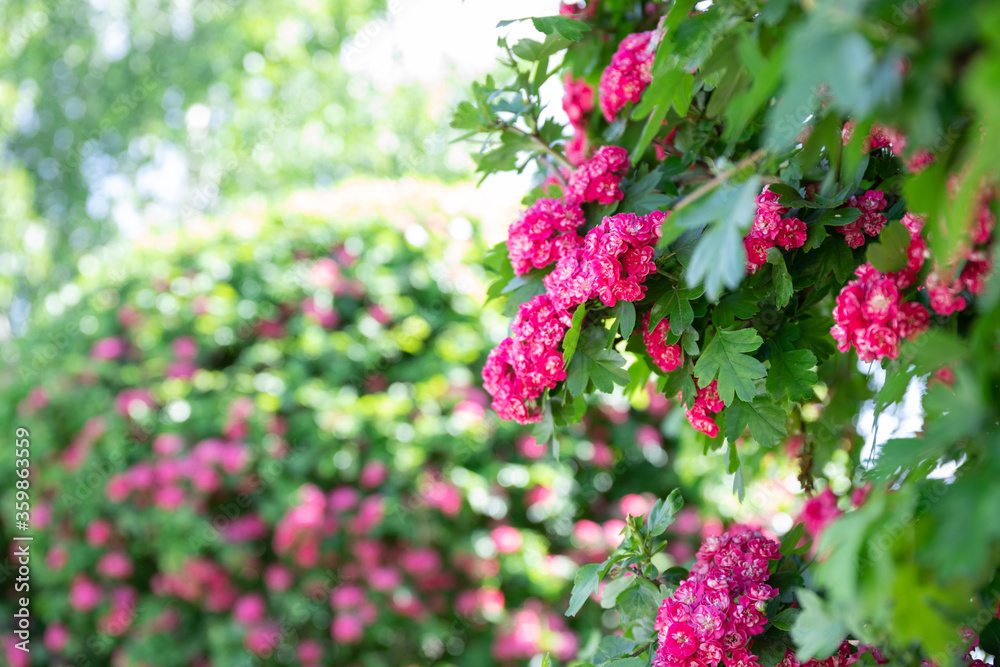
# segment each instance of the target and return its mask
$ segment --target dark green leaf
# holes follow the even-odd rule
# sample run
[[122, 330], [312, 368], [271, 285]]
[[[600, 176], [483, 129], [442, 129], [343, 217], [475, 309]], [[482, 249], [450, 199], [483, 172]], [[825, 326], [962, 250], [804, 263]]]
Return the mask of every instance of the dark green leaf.
[[636, 312], [633, 303], [625, 300], [619, 300], [610, 313], [616, 318], [616, 323], [623, 339], [628, 339], [634, 330], [636, 319]]
[[727, 437], [732, 441], [740, 435], [748, 425], [751, 435], [760, 444], [767, 447], [772, 446], [785, 437], [786, 433], [785, 423], [787, 418], [784, 410], [773, 402], [772, 398], [765, 396], [756, 396], [751, 403], [736, 398], [725, 410], [725, 425]]
[[770, 366], [767, 377], [766, 384], [768, 391], [777, 399], [781, 397], [787, 392], [788, 398], [793, 401], [805, 400], [813, 396], [813, 386], [818, 382], [818, 376], [814, 368], [818, 362], [816, 357], [810, 350], [794, 350], [786, 351], [777, 346], [773, 346], [771, 351]]
[[609, 635], [602, 638], [593, 659], [593, 664], [597, 667], [601, 667], [610, 661], [632, 652], [636, 645], [636, 641], [617, 635]]
[[663, 533], [666, 529], [674, 520], [676, 512], [680, 510], [683, 505], [683, 499], [678, 488], [670, 493], [666, 499], [662, 501], [658, 500], [651, 509], [646, 522], [647, 528], [650, 536], [657, 536]]
[[1000, 619], [994, 618], [986, 625], [980, 633], [980, 647], [985, 652], [996, 657], [1000, 657]]
[[733, 331], [718, 330], [716, 336], [707, 344], [696, 364], [694, 370], [700, 386], [706, 386], [714, 379], [718, 380], [719, 395], [726, 405], [732, 404], [734, 393], [745, 401], [752, 401], [756, 391], [755, 380], [766, 376], [766, 370], [761, 362], [746, 353], [756, 351], [763, 341], [752, 327]]
[[775, 291], [775, 305], [779, 308], [783, 308], [788, 305], [794, 290], [791, 277], [786, 266], [784, 258], [781, 252], [778, 248], [771, 248], [767, 254], [767, 261], [772, 267], [772, 280]]

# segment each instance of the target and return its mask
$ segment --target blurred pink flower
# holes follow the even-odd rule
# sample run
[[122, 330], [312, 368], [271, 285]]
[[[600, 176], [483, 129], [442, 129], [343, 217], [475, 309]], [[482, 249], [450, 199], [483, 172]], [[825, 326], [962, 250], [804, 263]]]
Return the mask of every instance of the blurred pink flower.
[[384, 462], [373, 460], [367, 462], [363, 467], [359, 476], [359, 484], [362, 488], [371, 489], [380, 485], [388, 478], [388, 468]]
[[106, 337], [95, 342], [91, 348], [90, 353], [90, 358], [98, 360], [114, 360], [124, 355], [127, 349], [127, 344], [123, 339], [116, 337]]
[[511, 554], [520, 550], [523, 544], [523, 539], [519, 530], [515, 527], [503, 525], [493, 529], [490, 533], [490, 537], [494, 544], [499, 554]]
[[309, 320], [321, 326], [326, 329], [335, 329], [339, 321], [339, 316], [336, 310], [331, 307], [319, 305], [312, 297], [308, 297], [303, 301], [302, 308], [303, 315]]
[[628, 494], [619, 501], [619, 508], [622, 515], [629, 516], [645, 516], [649, 511], [655, 502], [655, 498], [650, 494]]
[[292, 586], [294, 579], [292, 573], [284, 566], [277, 564], [272, 564], [267, 566], [264, 573], [264, 582], [266, 587], [270, 590], [278, 592], [282, 592], [288, 590]]
[[192, 362], [197, 355], [199, 347], [195, 339], [190, 336], [182, 336], [175, 339], [171, 343], [171, 347], [174, 355], [178, 360]]
[[609, 519], [603, 525], [604, 537], [610, 549], [617, 549], [624, 540], [625, 536], [623, 530], [627, 524], [623, 521], [618, 519]]
[[69, 630], [61, 623], [54, 623], [47, 626], [43, 637], [43, 641], [48, 651], [55, 653], [61, 653], [65, 648], [68, 642], [70, 635]]
[[108, 541], [112, 534], [112, 526], [106, 519], [95, 519], [88, 524], [85, 530], [85, 539], [90, 546], [104, 546]]
[[127, 579], [133, 574], [133, 565], [131, 560], [128, 555], [120, 551], [111, 551], [105, 553], [99, 558], [96, 566], [97, 572], [103, 576], [113, 579]]
[[114, 407], [116, 412], [122, 416], [129, 416], [131, 412], [139, 406], [144, 406], [150, 409], [155, 408], [155, 402], [152, 396], [148, 390], [139, 388], [133, 388], [131, 389], [126, 389], [119, 393], [115, 400]]
[[152, 448], [155, 453], [165, 456], [173, 455], [182, 451], [184, 447], [184, 440], [179, 434], [173, 433], [164, 433], [156, 436], [153, 441]]
[[808, 499], [805, 503], [800, 513], [799, 520], [803, 522], [807, 532], [814, 540], [818, 541], [824, 529], [843, 512], [837, 507], [837, 498], [828, 486], [820, 494]]
[[318, 259], [309, 271], [309, 280], [315, 287], [328, 289], [334, 292], [340, 277], [340, 270], [337, 263], [334, 259], [327, 257]]
[[403, 569], [412, 575], [417, 576], [424, 576], [432, 574], [440, 570], [441, 566], [441, 559], [439, 554], [434, 550], [429, 548], [405, 550], [400, 557], [400, 564]]
[[520, 437], [516, 442], [516, 447], [521, 454], [527, 458], [534, 459], [541, 457], [545, 454], [547, 447], [545, 443], [539, 443], [531, 436], [526, 435]]
[[77, 611], [83, 612], [91, 610], [99, 604], [103, 595], [101, 588], [84, 574], [77, 574], [72, 580], [70, 589], [69, 598], [70, 605]]
[[259, 594], [255, 593], [251, 593], [242, 596], [236, 600], [233, 609], [233, 618], [239, 623], [245, 626], [249, 626], [254, 625], [263, 621], [266, 615], [266, 604], [264, 598]]
[[350, 644], [358, 643], [364, 635], [364, 627], [360, 619], [356, 616], [352, 614], [338, 614], [333, 620], [331, 627], [331, 636], [337, 643]]

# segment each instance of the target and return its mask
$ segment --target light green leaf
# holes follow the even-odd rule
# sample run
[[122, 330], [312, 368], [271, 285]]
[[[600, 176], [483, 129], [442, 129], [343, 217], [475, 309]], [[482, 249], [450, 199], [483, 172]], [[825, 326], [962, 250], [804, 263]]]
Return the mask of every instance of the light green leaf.
[[846, 628], [843, 622], [828, 610], [827, 603], [815, 593], [807, 589], [797, 589], [797, 598], [802, 611], [797, 617], [791, 629], [791, 636], [797, 647], [796, 655], [799, 661], [804, 662], [813, 658], [823, 659], [830, 656], [838, 648], [846, 633]]
[[575, 616], [589, 596], [597, 590], [600, 582], [601, 576], [600, 572], [601, 568], [601, 564], [588, 564], [580, 567], [575, 577], [568, 608], [565, 614], [568, 617]]
[[586, 313], [586, 304], [580, 304], [576, 309], [574, 313], [571, 326], [567, 331], [564, 337], [563, 344], [563, 352], [564, 364], [568, 365], [574, 354], [577, 348], [581, 332], [582, 323]]

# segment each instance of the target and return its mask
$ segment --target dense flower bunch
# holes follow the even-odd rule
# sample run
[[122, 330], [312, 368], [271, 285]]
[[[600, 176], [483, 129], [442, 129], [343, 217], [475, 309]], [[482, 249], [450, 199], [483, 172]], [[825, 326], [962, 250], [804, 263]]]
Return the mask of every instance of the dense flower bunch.
[[887, 203], [882, 190], [868, 190], [864, 195], [851, 197], [845, 202], [845, 206], [857, 208], [861, 211], [860, 217], [851, 223], [836, 228], [839, 233], [844, 235], [847, 245], [852, 248], [857, 248], [864, 244], [866, 235], [873, 238], [878, 236], [886, 222], [886, 217], [879, 212], [885, 209]]
[[903, 301], [897, 282], [866, 263], [856, 270], [857, 279], [848, 283], [837, 298], [834, 310], [835, 325], [830, 330], [841, 352], [847, 352], [853, 345], [856, 349], [860, 360], [865, 363], [886, 358], [893, 359], [898, 357], [902, 340], [914, 338], [925, 331], [929, 325], [929, 313], [924, 306], [916, 302]]
[[778, 543], [758, 532], [742, 526], [736, 526], [720, 536], [707, 538], [697, 553], [697, 560], [689, 575], [660, 607], [655, 622], [658, 639], [658, 647], [653, 663], [654, 667], [678, 667], [696, 664], [715, 667], [724, 660], [726, 665], [750, 665], [756, 661], [747, 648], [751, 637], [762, 632], [767, 621], [763, 612], [767, 601], [779, 592], [765, 583], [770, 576], [769, 561], [779, 558]]
[[[720, 429], [714, 420], [713, 414], [721, 412], [725, 406], [718, 393], [716, 380], [703, 387], [699, 387], [696, 379], [694, 379], [697, 392], [693, 406], [688, 407], [685, 413], [688, 421], [694, 429], [711, 437], [717, 437]], [[677, 398], [682, 401], [680, 393]]]
[[635, 301], [641, 299], [646, 289], [644, 283], [647, 276], [657, 270], [653, 260], [656, 242], [660, 235], [660, 225], [668, 213], [655, 211], [644, 216], [631, 213], [619, 214], [606, 218], [587, 234], [584, 243], [584, 256], [589, 263], [593, 279], [593, 291], [606, 306], [613, 307], [618, 300]]
[[778, 195], [765, 187], [761, 194], [757, 196], [757, 209], [751, 229], [744, 241], [747, 254], [747, 274], [754, 274], [767, 260], [767, 250], [777, 246], [787, 251], [801, 247], [805, 244], [807, 236], [805, 223], [794, 217], [784, 217], [789, 209], [780, 205]]
[[597, 202], [603, 204], [608, 204], [624, 199], [624, 194], [620, 187], [621, 180], [627, 173], [629, 166], [628, 152], [619, 146], [601, 146], [591, 159], [583, 163], [569, 178], [564, 199], [569, 204], [578, 205], [583, 202]]
[[546, 294], [536, 296], [521, 306], [511, 328], [512, 336], [505, 339], [491, 352], [483, 369], [484, 387], [493, 398], [493, 407], [502, 418], [527, 423], [538, 421], [542, 417], [536, 401], [545, 389], [553, 387], [566, 377], [560, 343], [572, 320], [568, 312], [555, 306]]
[[650, 313], [647, 313], [642, 321], [642, 334], [647, 351], [658, 368], [665, 373], [675, 370], [683, 363], [683, 354], [679, 344], [666, 344], [666, 337], [670, 327], [668, 318], [661, 320], [650, 332], [649, 327]]
[[554, 262], [566, 253], [568, 249], [580, 244], [575, 231], [584, 220], [583, 211], [577, 206], [558, 199], [542, 198], [535, 201], [509, 229], [507, 247], [512, 266], [516, 274], [521, 275], [535, 268], [542, 268]]
[[630, 102], [634, 103], [639, 101], [643, 92], [652, 79], [651, 73], [655, 44], [651, 44], [656, 32], [651, 31], [631, 34], [625, 37], [620, 44], [609, 65], [602, 73], [599, 86], [600, 107], [605, 118], [609, 123], [614, 121], [617, 114]]

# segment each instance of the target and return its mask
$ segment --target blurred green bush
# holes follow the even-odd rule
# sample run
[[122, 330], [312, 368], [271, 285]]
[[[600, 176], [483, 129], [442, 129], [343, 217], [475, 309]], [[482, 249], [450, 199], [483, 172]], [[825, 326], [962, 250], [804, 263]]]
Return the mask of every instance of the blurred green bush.
[[[205, 222], [85, 264], [84, 275], [60, 292], [59, 306], [34, 309], [30, 335], [7, 344], [11, 364], [0, 373], [0, 424], [6, 434], [27, 427], [31, 441], [33, 663], [4, 640], [11, 665], [284, 665], [518, 662], [545, 651], [567, 660], [599, 636], [600, 610], [589, 609], [569, 625], [561, 614], [577, 564], [602, 560], [617, 544], [625, 513], [643, 514], [654, 497], [680, 484], [668, 469], [648, 474], [670, 457], [658, 427], [669, 405], [661, 397], [645, 414], [598, 403], [572, 437], [563, 439], [558, 461], [515, 426], [497, 421], [476, 381], [489, 342], [482, 331], [504, 326], [500, 313], [481, 309], [483, 287], [477, 267], [483, 251], [475, 224], [437, 211], [401, 210], [365, 220], [322, 214], [299, 198], [299, 204], [245, 212], [221, 222]], [[678, 524], [666, 563], [688, 559], [702, 527], [693, 509]], [[1, 449], [0, 470], [13, 476], [13, 448]], [[12, 507], [13, 484], [4, 484], [1, 501]], [[12, 613], [10, 597], [0, 602], [0, 615]], [[3, 595], [14, 595], [7, 568]], [[12, 537], [4, 515], [4, 541]]]

